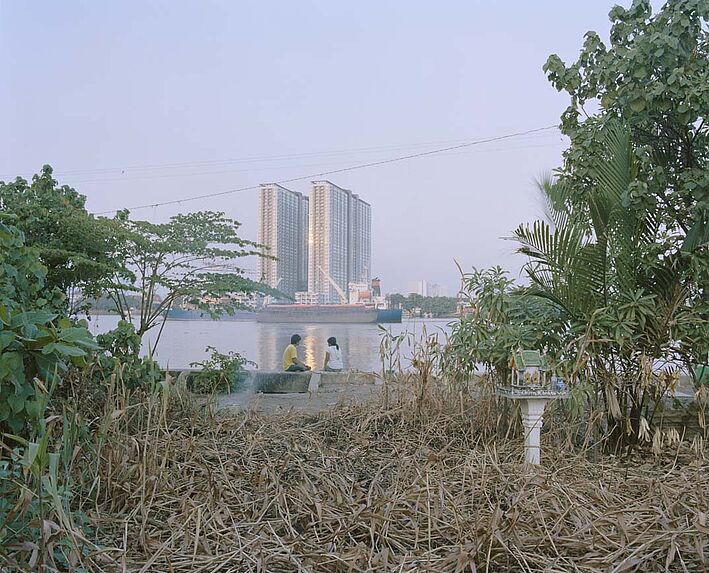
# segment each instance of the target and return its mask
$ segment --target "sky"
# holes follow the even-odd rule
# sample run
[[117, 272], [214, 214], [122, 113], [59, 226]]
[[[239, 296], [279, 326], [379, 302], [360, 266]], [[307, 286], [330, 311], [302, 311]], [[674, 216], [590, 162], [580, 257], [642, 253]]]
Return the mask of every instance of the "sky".
[[[305, 176], [287, 187], [307, 193], [310, 175], [555, 125], [568, 103], [568, 95], [555, 91], [541, 69], [552, 52], [568, 63], [575, 61], [588, 29], [608, 37], [610, 0], [465, 0], [430, 2], [411, 0], [336, 2], [329, 0], [269, 1], [46, 1], [0, 0], [0, 181], [29, 176], [52, 164], [57, 179], [87, 196], [87, 209], [96, 213], [192, 197]], [[518, 278], [525, 258], [515, 253], [515, 243], [504, 240], [520, 223], [533, 221], [543, 213], [534, 181], [560, 165], [566, 140], [553, 128], [532, 134], [328, 176], [337, 185], [353, 190], [372, 205], [372, 271], [387, 292], [405, 291], [412, 281], [424, 279], [456, 292], [460, 283], [456, 260], [465, 269], [501, 265]], [[132, 210], [134, 218], [162, 221], [179, 212], [216, 209], [241, 222], [243, 237], [256, 240], [258, 191], [252, 190], [170, 205]]]

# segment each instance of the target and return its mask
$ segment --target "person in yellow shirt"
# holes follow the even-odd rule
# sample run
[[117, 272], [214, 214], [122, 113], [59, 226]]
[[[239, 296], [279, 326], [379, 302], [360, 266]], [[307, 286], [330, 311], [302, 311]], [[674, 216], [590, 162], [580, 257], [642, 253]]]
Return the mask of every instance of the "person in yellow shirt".
[[297, 346], [301, 340], [300, 335], [296, 334], [291, 336], [290, 343], [286, 348], [283, 355], [283, 367], [285, 372], [300, 372], [309, 371], [311, 368], [298, 359], [296, 346]]

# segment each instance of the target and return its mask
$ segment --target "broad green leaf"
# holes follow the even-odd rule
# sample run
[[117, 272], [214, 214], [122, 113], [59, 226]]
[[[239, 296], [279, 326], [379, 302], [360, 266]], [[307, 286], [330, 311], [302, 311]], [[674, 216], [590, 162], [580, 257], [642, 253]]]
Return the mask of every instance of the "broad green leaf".
[[39, 420], [43, 417], [45, 409], [45, 405], [43, 401], [36, 399], [31, 400], [27, 400], [25, 403], [25, 409], [28, 414], [31, 418], [35, 420]]
[[27, 311], [25, 312], [21, 312], [13, 315], [10, 321], [10, 327], [15, 328], [20, 326], [35, 325], [42, 325], [54, 320], [57, 316], [56, 314], [45, 311]]
[[13, 383], [16, 389], [21, 388], [25, 383], [24, 365], [23, 363], [22, 356], [18, 351], [0, 353], [0, 380], [8, 380]]
[[15, 333], [8, 331], [0, 331], [0, 353], [4, 351], [15, 339]]
[[25, 397], [13, 394], [9, 394], [5, 399], [11, 410], [13, 414], [17, 414], [22, 411], [25, 407], [26, 400]]
[[86, 351], [76, 346], [63, 343], [49, 343], [41, 350], [42, 354], [47, 355], [54, 353], [66, 356], [75, 357], [86, 355]]
[[72, 327], [64, 327], [57, 337], [59, 340], [67, 342], [75, 342], [82, 339], [86, 338], [89, 336], [86, 330], [82, 328]]
[[[12, 413], [10, 406], [4, 398], [0, 398], [0, 422], [4, 421], [8, 419]], [[4, 391], [8, 391], [10, 390], [3, 390], [1, 387], [0, 390]]]

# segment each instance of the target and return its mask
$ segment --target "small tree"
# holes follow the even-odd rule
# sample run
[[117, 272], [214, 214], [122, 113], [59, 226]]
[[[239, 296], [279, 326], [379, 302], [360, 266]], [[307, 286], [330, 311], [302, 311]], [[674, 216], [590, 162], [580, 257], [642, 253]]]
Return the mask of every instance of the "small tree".
[[557, 308], [547, 301], [529, 296], [526, 289], [515, 284], [499, 266], [489, 269], [475, 269], [463, 275], [461, 293], [470, 309], [453, 327], [446, 350], [446, 362], [449, 376], [470, 379], [478, 367], [482, 367], [497, 383], [506, 383], [510, 372], [509, 361], [512, 352], [519, 347], [549, 352], [553, 358], [558, 358], [562, 350], [562, 337], [565, 325]]
[[392, 293], [387, 296], [388, 303], [391, 308], [400, 308], [405, 310], [409, 310], [408, 304], [407, 297], [401, 294], [397, 293]]
[[[524, 252], [531, 256], [530, 277], [541, 293], [564, 311], [579, 335], [578, 362], [592, 369], [617, 446], [637, 440], [644, 405], [657, 402], [671, 381], [652, 372], [655, 361], [686, 368], [698, 384], [697, 367], [707, 360], [709, 312], [706, 290], [709, 285], [709, 122], [709, 0], [671, 0], [653, 15], [650, 0], [635, 0], [628, 9], [616, 5], [611, 11], [610, 45], [606, 46], [595, 32], [588, 32], [579, 59], [569, 66], [553, 54], [543, 67], [554, 87], [570, 94], [571, 104], [562, 116], [561, 129], [571, 140], [555, 182], [544, 187], [558, 219], [552, 227], [542, 221], [516, 231]], [[599, 110], [591, 115], [585, 107], [588, 103]]]
[[[174, 216], [166, 224], [130, 220], [126, 211], [117, 214], [116, 222], [121, 229], [119, 239], [119, 255], [124, 270], [116, 274], [106, 289], [107, 294], [114, 303], [122, 320], [136, 323], [136, 332], [139, 337], [159, 325], [160, 330], [149, 352], [155, 350], [169, 312], [179, 300], [208, 313], [215, 318], [224, 313], [231, 314], [246, 307], [233, 296], [239, 293], [273, 292], [269, 288], [246, 277], [243, 269], [235, 265], [236, 260], [246, 256], [262, 256], [256, 243], [240, 238], [238, 232], [240, 224], [221, 213], [205, 211]], [[140, 306], [136, 313], [127, 300], [131, 294], [138, 294]]]
[[675, 369], [697, 349], [706, 348], [708, 333], [701, 306], [694, 305], [692, 294], [697, 288], [665, 254], [657, 251], [662, 232], [655, 209], [625, 206], [623, 197], [639, 176], [638, 159], [632, 148], [628, 131], [618, 124], [609, 123], [605, 130], [604, 155], [597, 154], [589, 174], [595, 181], [594, 190], [584, 195], [587, 203], [582, 205], [572, 199], [573, 191], [564, 180], [543, 185], [552, 215], [551, 220], [521, 226], [514, 232], [522, 253], [530, 257], [525, 269], [532, 282], [531, 293], [554, 304], [577, 337], [573, 356], [574, 370], [593, 382], [596, 395], [606, 413], [613, 448], [631, 444], [637, 439], [646, 406], [655, 405], [677, 380], [671, 376], [654, 374], [654, 365], [658, 360]]

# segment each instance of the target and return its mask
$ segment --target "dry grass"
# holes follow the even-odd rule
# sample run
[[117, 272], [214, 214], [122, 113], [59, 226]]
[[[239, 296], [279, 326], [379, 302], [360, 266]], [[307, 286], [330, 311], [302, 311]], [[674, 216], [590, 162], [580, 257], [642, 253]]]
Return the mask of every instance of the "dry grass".
[[177, 406], [157, 403], [149, 410], [116, 404], [109, 439], [102, 448], [102, 462], [84, 509], [90, 512], [102, 538], [117, 549], [112, 554], [116, 571], [205, 572], [263, 571], [267, 572], [462, 571], [706, 571], [709, 567], [709, 477], [706, 462], [696, 460], [681, 448], [666, 459], [640, 465], [607, 459], [599, 463], [546, 444], [543, 467], [532, 471], [520, 464], [520, 440], [499, 440], [485, 432], [489, 413], [474, 400], [430, 395], [419, 414], [409, 398], [400, 396], [385, 408], [380, 405], [342, 406], [316, 417], [303, 415], [258, 416], [250, 413], [199, 416]]

